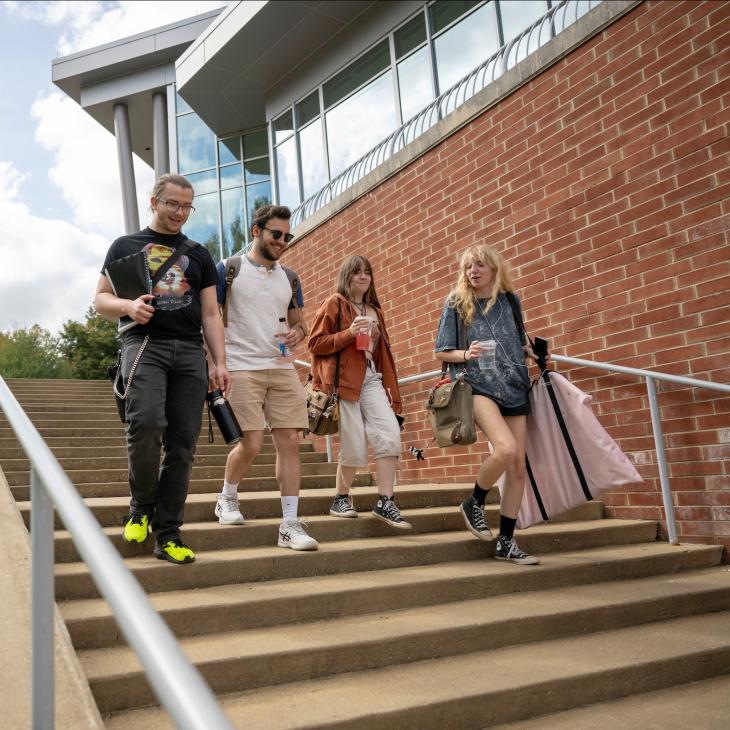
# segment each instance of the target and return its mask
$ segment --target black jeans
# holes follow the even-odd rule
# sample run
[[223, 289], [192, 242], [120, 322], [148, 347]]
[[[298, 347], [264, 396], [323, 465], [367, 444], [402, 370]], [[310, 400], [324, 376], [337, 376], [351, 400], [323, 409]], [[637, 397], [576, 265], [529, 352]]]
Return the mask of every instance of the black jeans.
[[[201, 343], [196, 341], [150, 338], [136, 368], [126, 402], [128, 463], [131, 513], [150, 515], [151, 527], [157, 541], [161, 544], [172, 538], [179, 537], [195, 449], [202, 422], [202, 409], [207, 389], [206, 363]], [[122, 350], [122, 370], [126, 382], [132, 365], [142, 343], [142, 337], [126, 336]], [[162, 446], [165, 453], [160, 463]]]

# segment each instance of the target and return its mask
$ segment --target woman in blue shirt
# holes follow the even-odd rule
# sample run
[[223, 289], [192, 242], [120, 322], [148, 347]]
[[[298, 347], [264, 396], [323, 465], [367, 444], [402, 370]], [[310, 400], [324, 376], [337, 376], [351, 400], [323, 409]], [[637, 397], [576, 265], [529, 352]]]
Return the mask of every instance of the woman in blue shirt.
[[525, 565], [536, 565], [540, 560], [520, 550], [513, 536], [524, 487], [525, 463], [526, 417], [530, 412], [527, 396], [530, 384], [525, 357], [536, 358], [517, 326], [507, 294], [514, 296], [519, 307], [507, 265], [498, 252], [486, 244], [470, 246], [461, 256], [456, 286], [448, 296], [440, 319], [435, 348], [436, 358], [448, 364], [452, 380], [463, 370], [465, 380], [472, 388], [475, 423], [491, 443], [492, 450], [480, 467], [472, 495], [463, 502], [460, 507], [468, 529], [480, 539], [489, 540], [493, 536], [484, 518], [484, 507], [488, 490], [503, 473], [505, 480], [501, 501], [500, 527], [494, 558]]

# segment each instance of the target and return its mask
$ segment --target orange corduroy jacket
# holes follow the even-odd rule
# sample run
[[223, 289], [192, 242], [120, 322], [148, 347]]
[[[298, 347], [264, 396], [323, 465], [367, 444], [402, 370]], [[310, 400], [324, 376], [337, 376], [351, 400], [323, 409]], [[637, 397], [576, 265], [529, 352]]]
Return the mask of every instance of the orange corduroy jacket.
[[[339, 294], [334, 294], [324, 301], [317, 312], [311, 327], [308, 343], [308, 348], [312, 356], [311, 368], [312, 384], [315, 389], [331, 394], [333, 387], [337, 352], [341, 352], [340, 363], [339, 396], [345, 400], [358, 400], [365, 374], [366, 361], [364, 352], [356, 349], [355, 338], [349, 329], [354, 317], [350, 302]], [[390, 399], [394, 412], [400, 414], [402, 409], [395, 365], [382, 312], [379, 308], [373, 306], [378, 317], [380, 336], [373, 358], [376, 368], [383, 375], [383, 386]], [[341, 312], [341, 322], [337, 332], [338, 304]]]

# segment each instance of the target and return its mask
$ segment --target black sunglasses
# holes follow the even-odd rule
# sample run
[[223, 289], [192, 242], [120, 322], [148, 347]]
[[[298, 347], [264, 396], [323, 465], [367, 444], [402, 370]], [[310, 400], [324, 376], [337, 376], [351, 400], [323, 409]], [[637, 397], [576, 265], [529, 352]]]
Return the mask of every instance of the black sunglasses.
[[283, 235], [285, 243], [289, 243], [293, 240], [295, 236], [290, 233], [285, 233], [279, 230], [271, 229], [264, 226], [258, 226], [263, 230], [269, 231], [272, 235], [273, 239], [278, 241]]

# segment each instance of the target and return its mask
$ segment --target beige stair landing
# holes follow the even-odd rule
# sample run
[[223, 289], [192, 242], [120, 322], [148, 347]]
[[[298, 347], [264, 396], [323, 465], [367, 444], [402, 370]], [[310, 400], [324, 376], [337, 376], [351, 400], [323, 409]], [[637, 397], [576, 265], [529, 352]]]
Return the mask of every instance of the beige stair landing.
[[[399, 486], [396, 499], [415, 529], [401, 534], [377, 521], [369, 513], [378, 489], [362, 474], [354, 499], [361, 516], [350, 520], [329, 517], [335, 471], [309, 442], [302, 442], [303, 480], [300, 509], [321, 549], [304, 555], [275, 547], [280, 511], [270, 438], [239, 494], [245, 525], [220, 526], [212, 515], [228, 449], [219, 442], [208, 444], [203, 430], [186, 509], [185, 537], [199, 555], [193, 566], [173, 566], [151, 557], [152, 544], [122, 545], [119, 523], [128, 506], [123, 425], [117, 420], [107, 383], [10, 382], [127, 565], [219, 697], [235, 727], [266, 730], [280, 728], [476, 729], [512, 723], [513, 727], [651, 727], [652, 716], [669, 725], [673, 715], [658, 708], [663, 692], [677, 691], [690, 702], [707, 701], [730, 681], [730, 573], [721, 563], [719, 546], [683, 545], [675, 548], [657, 541], [656, 522], [603, 519], [601, 503], [586, 504], [560, 520], [517, 533], [521, 547], [541, 557], [541, 565], [527, 567], [493, 561], [493, 540], [479, 541], [466, 530], [458, 506], [470, 489], [469, 484], [413, 484]], [[62, 524], [56, 523], [56, 600], [93, 695], [108, 727], [172, 726], [157, 702]], [[28, 460], [0, 420], [0, 461], [23, 519], [29, 523]], [[704, 707], [695, 726], [713, 728], [715, 715]], [[499, 523], [498, 506], [491, 501], [485, 515], [493, 530]], [[616, 725], [601, 725], [614, 711], [626, 720]]]

